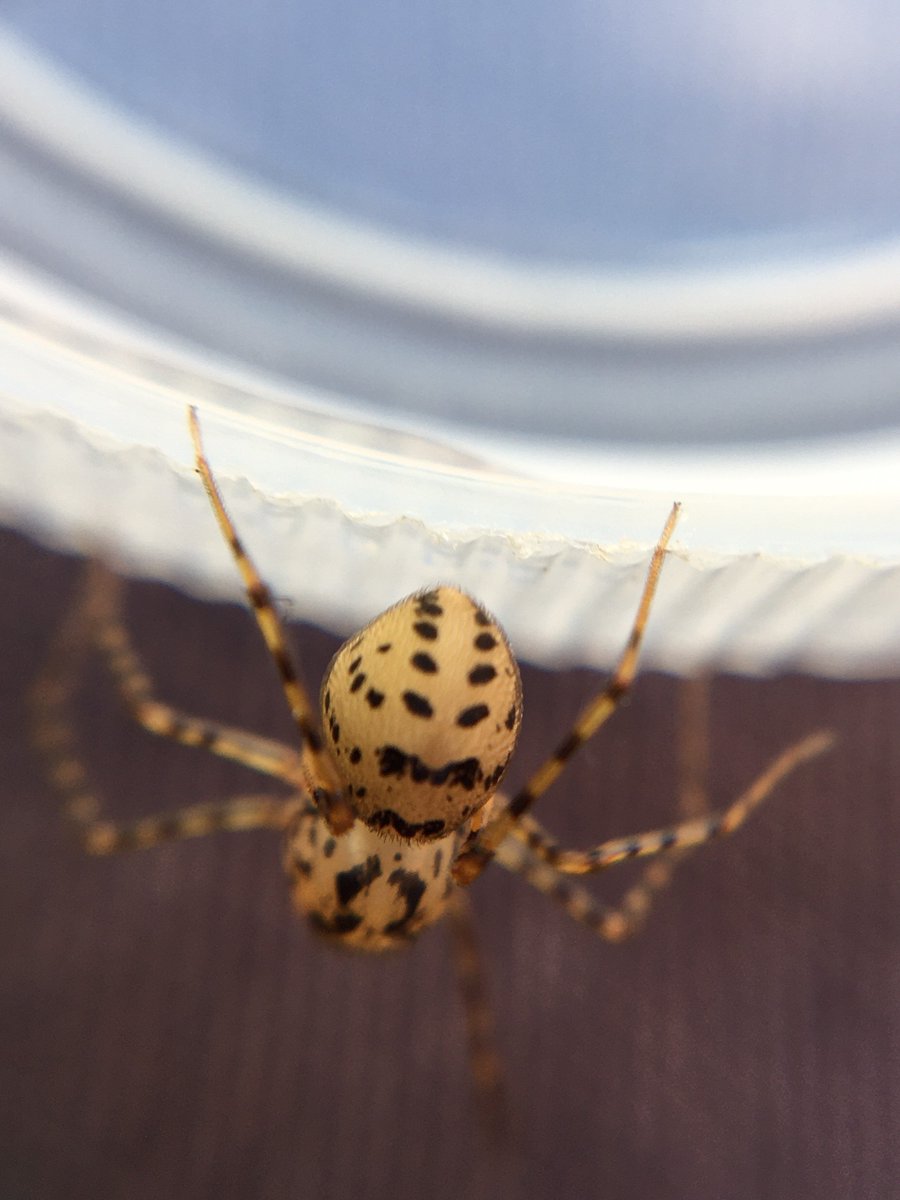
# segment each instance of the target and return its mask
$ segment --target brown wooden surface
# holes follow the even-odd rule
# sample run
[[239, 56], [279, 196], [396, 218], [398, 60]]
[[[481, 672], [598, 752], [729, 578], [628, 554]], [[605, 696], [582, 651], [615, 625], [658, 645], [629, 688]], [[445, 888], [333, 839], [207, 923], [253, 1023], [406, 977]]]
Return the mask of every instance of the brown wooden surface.
[[[502, 1155], [485, 1148], [474, 1119], [447, 933], [437, 928], [408, 952], [373, 961], [335, 953], [319, 943], [292, 914], [273, 834], [230, 834], [109, 860], [88, 859], [76, 848], [26, 742], [22, 696], [74, 584], [77, 563], [0, 533], [0, 960], [0, 1198], [285, 1198], [603, 1197], [648, 1200], [783, 1200], [892, 1197], [900, 1192], [900, 796], [897, 780], [900, 684], [833, 684], [804, 678], [716, 681], [712, 735], [714, 793], [727, 801], [790, 739], [820, 724], [836, 726], [842, 744], [828, 759], [799, 773], [747, 830], [686, 863], [642, 937], [620, 948], [595, 940], [524, 883], [495, 869], [473, 889], [511, 1092], [512, 1136]], [[164, 696], [186, 709], [289, 738], [290, 731], [273, 674], [250, 619], [236, 606], [198, 605], [161, 586], [140, 585], [129, 592], [129, 623]], [[628, 707], [577, 760], [539, 814], [575, 844], [644, 829], [670, 817], [674, 800], [675, 682], [645, 675]], [[79, 709], [92, 763], [112, 814], [135, 815], [247, 789], [250, 773], [135, 731], [111, 699], [103, 675], [90, 677]], [[525, 668], [526, 719], [512, 783], [548, 749], [597, 681], [585, 672], [548, 673]], [[337, 643], [320, 631], [296, 629], [306, 676], [314, 686]], [[623, 869], [600, 880], [602, 894], [614, 897], [630, 875]]]

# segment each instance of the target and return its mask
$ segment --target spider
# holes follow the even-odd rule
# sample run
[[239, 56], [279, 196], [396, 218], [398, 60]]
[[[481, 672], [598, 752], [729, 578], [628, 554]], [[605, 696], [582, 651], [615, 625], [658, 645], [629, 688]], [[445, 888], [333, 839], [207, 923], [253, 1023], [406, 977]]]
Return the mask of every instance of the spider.
[[[250, 605], [278, 674], [298, 734], [295, 747], [183, 713], [158, 700], [120, 617], [119, 580], [96, 563], [88, 568], [82, 599], [69, 612], [34, 690], [34, 737], [87, 851], [101, 855], [221, 831], [267, 827], [283, 834], [285, 866], [295, 905], [324, 938], [354, 950], [385, 952], [407, 944], [422, 930], [447, 916], [452, 928], [467, 1019], [471, 1067], [478, 1091], [489, 1111], [498, 1109], [502, 1073], [495, 1049], [466, 889], [494, 861], [561, 904], [568, 915], [608, 941], [619, 942], [637, 930], [676, 863], [697, 847], [738, 829], [791, 770], [829, 748], [831, 732], [816, 731], [783, 751], [726, 810], [685, 819], [669, 828], [604, 842], [586, 851], [563, 849], [532, 816], [530, 811], [582, 745], [608, 720], [634, 681], [645, 626], [681, 505], [674, 504], [652, 555], [630, 635], [607, 685], [585, 706], [571, 730], [521, 789], [510, 798], [498, 790], [515, 746], [523, 708], [517, 663], [500, 625], [477, 601], [451, 585], [435, 586], [399, 601], [337, 650], [321, 686], [319, 722], [293, 665], [271, 594], [238, 537], [205, 454], [197, 412], [188, 412], [196, 469], [245, 586]], [[124, 702], [140, 725], [152, 733], [232, 759], [288, 785], [287, 796], [245, 795], [119, 825], [103, 818], [77, 750], [68, 709], [83, 655], [92, 646], [103, 656]], [[616, 909], [602, 905], [571, 877], [597, 873], [626, 860], [662, 855]]]

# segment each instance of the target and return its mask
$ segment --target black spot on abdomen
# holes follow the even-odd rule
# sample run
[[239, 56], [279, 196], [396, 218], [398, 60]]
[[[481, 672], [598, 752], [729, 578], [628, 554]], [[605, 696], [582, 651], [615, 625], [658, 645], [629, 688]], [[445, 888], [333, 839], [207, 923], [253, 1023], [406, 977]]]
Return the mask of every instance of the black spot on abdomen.
[[356, 896], [382, 874], [380, 859], [376, 854], [368, 857], [365, 863], [358, 864], [348, 870], [337, 873], [335, 877], [335, 885], [338, 902], [343, 907], [350, 903]]
[[400, 868], [396, 868], [388, 878], [388, 882], [395, 887], [407, 906], [401, 917], [385, 926], [385, 933], [392, 934], [403, 934], [408, 932], [408, 927], [418, 908], [427, 886], [418, 873]]
[[333, 920], [327, 920], [319, 913], [312, 911], [309, 915], [309, 921], [314, 930], [322, 935], [339, 937], [348, 935], [356, 930], [362, 922], [363, 918], [358, 914], [350, 912], [337, 914]]

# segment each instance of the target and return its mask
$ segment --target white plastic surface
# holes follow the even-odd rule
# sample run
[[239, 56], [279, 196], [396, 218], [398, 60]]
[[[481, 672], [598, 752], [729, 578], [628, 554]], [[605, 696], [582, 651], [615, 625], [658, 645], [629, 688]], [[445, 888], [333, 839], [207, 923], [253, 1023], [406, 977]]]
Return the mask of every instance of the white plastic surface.
[[[346, 633], [404, 594], [433, 581], [454, 581], [478, 595], [503, 621], [519, 654], [538, 661], [610, 664], [628, 630], [649, 552], [674, 498], [685, 506], [648, 635], [647, 660], [676, 671], [712, 665], [756, 673], [796, 667], [832, 675], [893, 675], [900, 667], [900, 422], [765, 441], [654, 442], [652, 414], [700, 389], [719, 396], [721, 425], [747, 426], [739, 407], [757, 395], [782, 395], [786, 415], [792, 388], [820, 388], [829, 416], [852, 411], [854, 394], [900, 395], [898, 252], [891, 244], [780, 270], [625, 278], [497, 261], [410, 241], [302, 206], [131, 124], [6, 41], [0, 41], [0, 107], [8, 119], [0, 150], [7, 166], [0, 273], [0, 512], [58, 546], [112, 553], [128, 571], [172, 580], [209, 595], [238, 595], [236, 577], [191, 467], [186, 404], [199, 407], [210, 458], [241, 534], [288, 611]], [[591, 383], [630, 422], [646, 410], [650, 431], [638, 441], [573, 433]], [[244, 353], [243, 339], [280, 354], [270, 369]], [[608, 353], [611, 339], [628, 343], [627, 361]], [[414, 413], [407, 402], [418, 386], [426, 403]]]

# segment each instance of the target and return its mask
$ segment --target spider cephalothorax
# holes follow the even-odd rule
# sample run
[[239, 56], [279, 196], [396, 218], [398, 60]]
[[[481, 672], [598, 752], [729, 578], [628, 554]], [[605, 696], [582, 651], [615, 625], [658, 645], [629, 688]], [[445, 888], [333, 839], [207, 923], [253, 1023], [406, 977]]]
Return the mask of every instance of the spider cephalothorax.
[[522, 710], [520, 673], [502, 628], [474, 599], [454, 587], [441, 586], [410, 596], [380, 615], [340, 649], [331, 662], [320, 693], [323, 724], [337, 771], [348, 788], [353, 811], [371, 828], [392, 832], [405, 839], [426, 840], [445, 837], [481, 809], [499, 785], [515, 746]]

